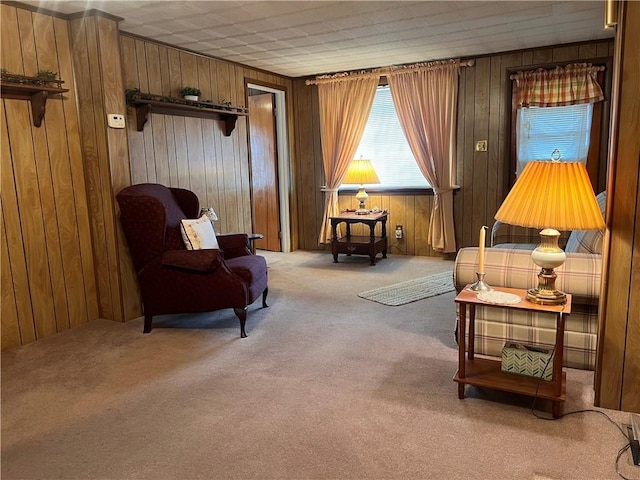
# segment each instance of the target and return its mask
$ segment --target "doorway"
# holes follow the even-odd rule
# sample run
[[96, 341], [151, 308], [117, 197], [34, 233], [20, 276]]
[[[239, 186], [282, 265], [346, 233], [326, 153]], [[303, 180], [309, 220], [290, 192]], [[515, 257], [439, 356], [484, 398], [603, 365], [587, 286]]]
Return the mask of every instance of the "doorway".
[[248, 82], [246, 88], [249, 111], [248, 126], [252, 198], [253, 232], [262, 234], [265, 238], [255, 241], [255, 248], [260, 249], [287, 252], [291, 251], [290, 236], [289, 198], [288, 194], [290, 182], [285, 101], [285, 91]]

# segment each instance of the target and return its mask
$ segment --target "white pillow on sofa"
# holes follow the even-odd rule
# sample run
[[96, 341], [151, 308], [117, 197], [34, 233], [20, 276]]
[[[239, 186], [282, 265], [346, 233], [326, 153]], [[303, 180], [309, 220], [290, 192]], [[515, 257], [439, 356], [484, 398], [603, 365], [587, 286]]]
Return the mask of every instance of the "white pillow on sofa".
[[197, 219], [183, 219], [181, 222], [181, 231], [182, 237], [188, 250], [213, 249], [219, 249], [219, 245], [210, 219], [205, 215], [204, 215]]
[[[566, 245], [565, 252], [570, 253], [579, 253], [602, 254], [602, 245], [604, 233], [604, 230], [596, 230], [582, 231], [576, 230], [571, 233]], [[606, 191], [603, 191], [596, 197], [601, 213], [604, 218], [606, 206]]]

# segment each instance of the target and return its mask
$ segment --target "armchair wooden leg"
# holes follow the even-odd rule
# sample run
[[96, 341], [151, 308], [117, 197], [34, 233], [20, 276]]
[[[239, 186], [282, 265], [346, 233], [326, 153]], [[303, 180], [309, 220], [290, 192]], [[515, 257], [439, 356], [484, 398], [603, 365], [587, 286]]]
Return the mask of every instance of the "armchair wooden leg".
[[262, 298], [262, 307], [264, 308], [268, 307], [267, 302], [266, 304], [266, 300], [268, 293], [268, 287], [263, 291]]
[[144, 325], [143, 333], [149, 333], [152, 329], [152, 315], [149, 315], [145, 314]]
[[241, 333], [241, 338], [246, 338], [247, 336], [245, 330], [245, 326], [247, 314], [247, 307], [243, 307], [245, 308], [234, 308], [234, 311], [237, 317], [238, 317], [240, 321]]

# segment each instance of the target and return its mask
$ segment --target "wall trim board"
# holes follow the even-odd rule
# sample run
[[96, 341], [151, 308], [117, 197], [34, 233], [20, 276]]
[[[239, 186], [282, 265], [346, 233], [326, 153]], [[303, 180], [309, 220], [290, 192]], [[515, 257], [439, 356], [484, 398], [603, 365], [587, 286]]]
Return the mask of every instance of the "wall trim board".
[[90, 9], [69, 14], [67, 14], [40, 7], [33, 5], [26, 4], [16, 1], [3, 1], [2, 4], [54, 17], [66, 20], [71, 20], [88, 16], [101, 16], [117, 22], [123, 21], [124, 18], [96, 9]]

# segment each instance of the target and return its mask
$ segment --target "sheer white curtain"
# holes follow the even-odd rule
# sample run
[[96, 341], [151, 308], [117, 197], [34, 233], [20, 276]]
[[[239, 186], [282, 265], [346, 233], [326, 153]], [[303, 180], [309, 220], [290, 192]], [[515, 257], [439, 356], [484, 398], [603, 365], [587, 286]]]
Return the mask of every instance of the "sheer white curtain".
[[423, 66], [406, 69], [399, 68], [387, 74], [394, 103], [404, 132], [421, 172], [434, 189], [435, 197], [429, 225], [428, 241], [434, 250], [445, 253], [451, 253], [456, 251], [453, 209], [453, 192], [456, 168], [455, 131], [458, 88], [458, 77], [460, 62], [456, 60], [448, 62], [433, 62]]
[[354, 157], [362, 136], [370, 112], [380, 75], [372, 74], [367, 76], [338, 78], [318, 84], [320, 111], [322, 148], [325, 177], [325, 205], [323, 219], [318, 243], [325, 243], [331, 240], [331, 228], [330, 217], [339, 213], [337, 192], [351, 161]]

